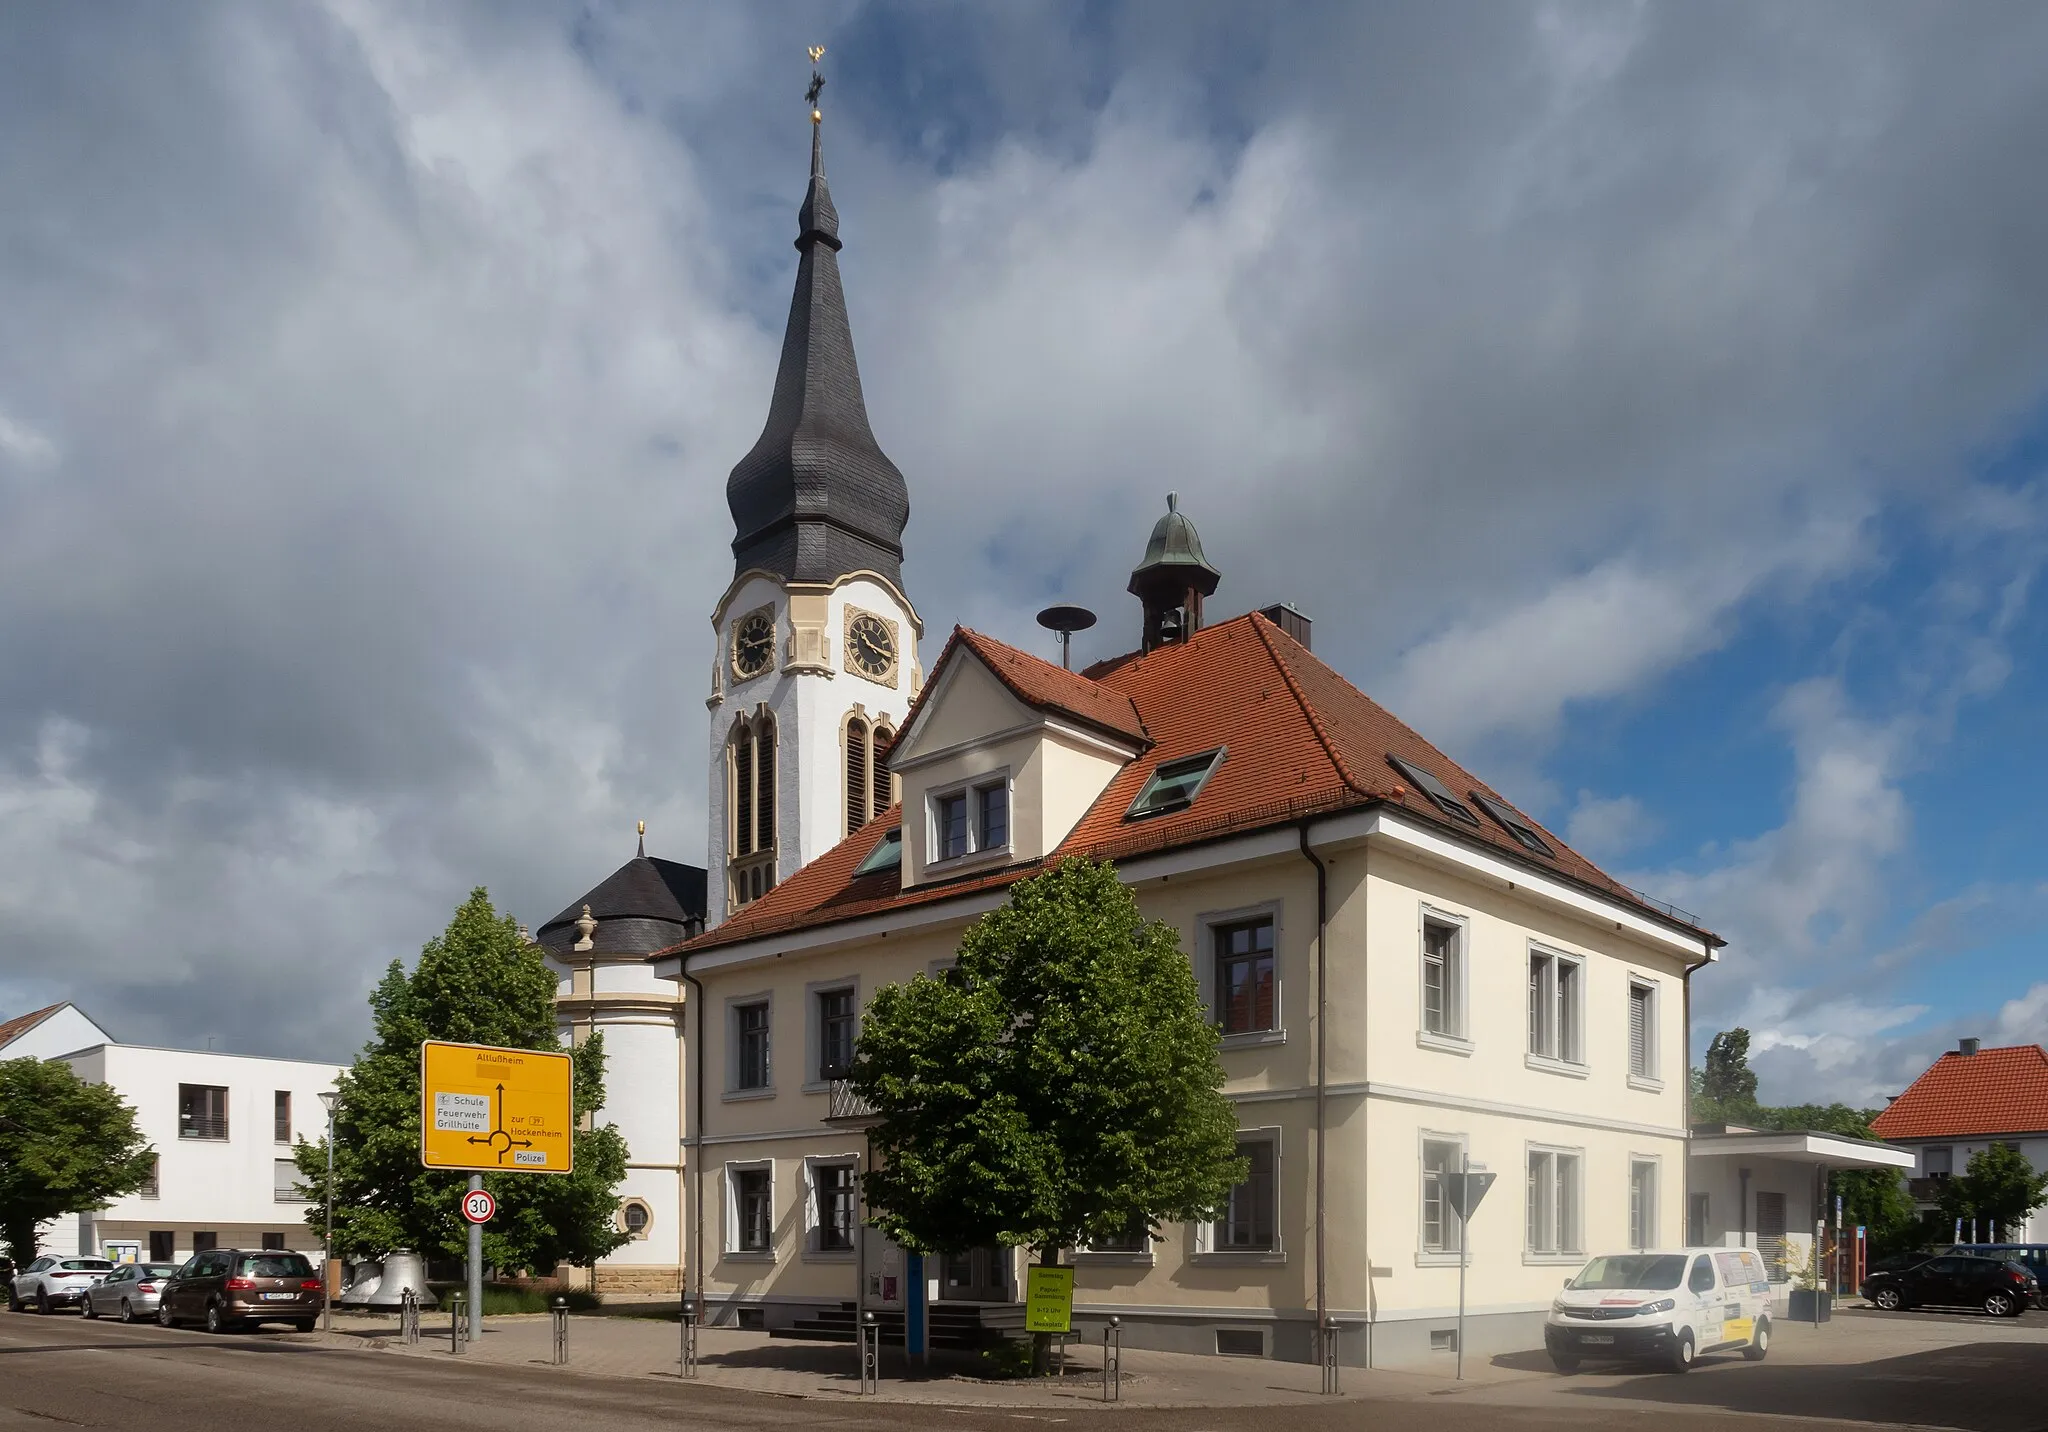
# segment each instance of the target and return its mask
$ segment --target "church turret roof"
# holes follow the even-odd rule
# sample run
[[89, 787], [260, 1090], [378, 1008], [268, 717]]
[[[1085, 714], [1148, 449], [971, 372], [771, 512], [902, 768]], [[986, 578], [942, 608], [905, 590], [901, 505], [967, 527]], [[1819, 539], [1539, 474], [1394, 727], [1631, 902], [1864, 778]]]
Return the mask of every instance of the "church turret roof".
[[794, 581], [830, 581], [859, 569], [873, 570], [900, 586], [901, 538], [910, 513], [905, 480], [870, 431], [838, 266], [838, 218], [823, 168], [820, 117], [813, 111], [812, 166], [807, 194], [799, 214], [799, 267], [769, 414], [757, 444], [732, 470], [726, 492], [737, 535], [733, 543], [736, 573], [757, 567]]
[[1198, 588], [1205, 595], [1213, 594], [1220, 580], [1220, 573], [1206, 559], [1198, 533], [1190, 520], [1178, 510], [1177, 493], [1168, 493], [1167, 498], [1168, 511], [1154, 526], [1142, 561], [1132, 573], [1128, 591], [1142, 596], [1156, 574], [1171, 573], [1173, 582]]
[[576, 926], [586, 907], [596, 923], [591, 954], [643, 954], [662, 948], [703, 928], [707, 906], [707, 875], [703, 868], [647, 856], [643, 851], [538, 929], [535, 941], [555, 955], [569, 954], [581, 936]]

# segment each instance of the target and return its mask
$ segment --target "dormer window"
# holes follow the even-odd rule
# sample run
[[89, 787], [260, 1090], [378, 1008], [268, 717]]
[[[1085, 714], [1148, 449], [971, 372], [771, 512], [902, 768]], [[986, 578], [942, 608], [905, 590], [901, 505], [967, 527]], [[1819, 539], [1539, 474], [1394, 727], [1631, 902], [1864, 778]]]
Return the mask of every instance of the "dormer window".
[[1190, 806], [1208, 780], [1221, 765], [1226, 755], [1226, 748], [1220, 747], [1210, 751], [1165, 762], [1155, 769], [1127, 811], [1126, 819], [1139, 819], [1180, 811]]
[[901, 868], [902, 832], [900, 826], [882, 837], [854, 870], [853, 877], [858, 878], [869, 876]]
[[1011, 841], [1010, 792], [1007, 772], [933, 792], [928, 798], [931, 837], [929, 861], [939, 863], [1008, 851]]
[[1521, 844], [1533, 853], [1548, 856], [1554, 855], [1552, 849], [1537, 831], [1504, 803], [1474, 791], [1471, 798]]
[[1387, 758], [1390, 765], [1446, 815], [1464, 824], [1477, 828], [1480, 823], [1478, 817], [1435, 776], [1426, 770], [1390, 753]]

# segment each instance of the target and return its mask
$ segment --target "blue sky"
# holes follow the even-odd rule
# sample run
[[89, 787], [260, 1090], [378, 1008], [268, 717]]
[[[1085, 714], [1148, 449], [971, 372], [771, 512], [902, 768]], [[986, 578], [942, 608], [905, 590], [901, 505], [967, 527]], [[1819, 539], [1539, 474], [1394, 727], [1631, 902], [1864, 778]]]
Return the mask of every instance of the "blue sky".
[[1732, 943], [1695, 992], [1700, 1034], [1746, 1022], [1770, 1097], [1878, 1100], [1960, 1034], [2001, 1041], [2048, 1036], [2042, 808], [2048, 428], [2048, 17], [2032, 6], [1501, 4], [444, 4], [221, 2], [180, 7], [43, 7], [0, 31], [0, 653], [0, 1011], [69, 996], [128, 1038], [343, 1055], [364, 1033], [363, 993], [385, 961], [414, 953], [475, 883], [536, 924], [616, 866], [645, 818], [654, 852], [694, 860], [703, 846], [709, 610], [730, 573], [723, 478], [759, 430], [787, 300], [807, 143], [804, 46], [827, 44], [826, 132], [854, 330], [875, 428], [913, 494], [905, 577], [936, 645], [955, 621], [1050, 652], [1030, 613], [1057, 597], [1104, 613], [1076, 655], [1107, 655], [1135, 630], [1122, 582], [1172, 489], [1225, 574], [1218, 614], [1291, 599], [1311, 613], [1325, 658], [1621, 876], [1696, 911]]

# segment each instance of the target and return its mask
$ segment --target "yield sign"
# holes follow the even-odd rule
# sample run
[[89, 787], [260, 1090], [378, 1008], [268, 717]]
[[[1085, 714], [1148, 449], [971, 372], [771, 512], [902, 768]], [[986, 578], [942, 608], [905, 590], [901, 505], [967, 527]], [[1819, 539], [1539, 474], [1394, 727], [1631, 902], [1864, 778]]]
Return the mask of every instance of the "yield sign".
[[1461, 1219], [1467, 1219], [1480, 1203], [1498, 1176], [1491, 1172], [1466, 1172], [1461, 1174], [1449, 1174], [1444, 1178], [1445, 1195], [1454, 1210]]

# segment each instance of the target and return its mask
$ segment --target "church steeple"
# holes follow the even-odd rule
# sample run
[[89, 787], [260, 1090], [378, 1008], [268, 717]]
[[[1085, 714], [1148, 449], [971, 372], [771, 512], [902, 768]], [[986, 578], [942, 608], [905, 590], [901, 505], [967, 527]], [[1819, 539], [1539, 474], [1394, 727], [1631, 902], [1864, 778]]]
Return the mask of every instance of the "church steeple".
[[901, 539], [910, 511], [905, 478], [875, 442], [866, 412], [838, 268], [838, 219], [822, 164], [822, 115], [815, 106], [823, 78], [813, 72], [812, 161], [808, 190], [799, 214], [799, 267], [771, 404], [763, 433], [728, 478], [728, 502], [735, 525], [735, 572], [759, 569], [795, 582], [829, 582], [862, 569], [875, 571], [900, 588]]

